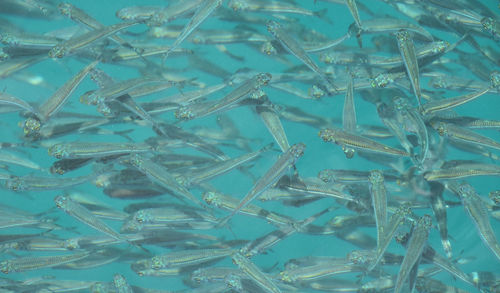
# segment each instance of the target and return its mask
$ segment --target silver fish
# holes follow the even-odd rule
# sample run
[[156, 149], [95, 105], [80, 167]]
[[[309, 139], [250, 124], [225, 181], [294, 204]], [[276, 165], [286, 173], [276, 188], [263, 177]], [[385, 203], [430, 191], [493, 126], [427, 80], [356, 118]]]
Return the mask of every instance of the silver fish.
[[396, 33], [396, 37], [398, 42], [398, 46], [409, 78], [415, 95], [417, 98], [418, 103], [420, 107], [422, 106], [421, 97], [420, 80], [420, 76], [419, 67], [412, 38], [409, 33], [405, 30], [401, 30]]
[[500, 244], [496, 238], [495, 233], [492, 227], [489, 219], [487, 207], [483, 201], [473, 188], [472, 186], [466, 183], [464, 183], [458, 186], [458, 193], [467, 212], [472, 219], [477, 228], [481, 238], [491, 251], [494, 253], [498, 260], [500, 260]]
[[420, 258], [427, 242], [429, 236], [429, 232], [432, 224], [431, 216], [425, 215], [419, 219], [416, 224], [412, 230], [411, 236], [408, 243], [408, 248], [400, 268], [395, 284], [394, 292], [397, 293], [401, 292], [403, 285], [411, 271], [414, 265], [418, 264]]

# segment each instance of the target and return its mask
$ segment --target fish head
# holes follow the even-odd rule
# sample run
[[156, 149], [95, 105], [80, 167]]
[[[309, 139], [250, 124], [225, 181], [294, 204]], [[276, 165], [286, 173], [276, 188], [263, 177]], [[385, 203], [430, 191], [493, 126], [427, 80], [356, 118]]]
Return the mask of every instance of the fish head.
[[166, 266], [164, 262], [162, 257], [158, 256], [154, 256], [151, 260], [150, 267], [155, 270], [163, 268]]
[[257, 84], [259, 87], [262, 86], [267, 85], [270, 81], [272, 77], [273, 76], [269, 73], [260, 73], [256, 76], [257, 80]]
[[207, 204], [212, 205], [216, 207], [219, 207], [221, 204], [221, 200], [217, 192], [210, 191], [208, 192], [204, 192], [202, 196], [202, 198]]
[[142, 223], [149, 222], [154, 219], [153, 218], [150, 213], [146, 210], [139, 210], [134, 214], [133, 219], [139, 223]]
[[333, 170], [327, 169], [323, 170], [322, 170], [319, 172], [317, 177], [322, 180], [322, 181], [327, 183], [330, 182], [335, 182], [335, 178], [332, 171]]
[[310, 88], [309, 87], [308, 94], [309, 96], [316, 99], [320, 99], [322, 97], [326, 95], [325, 89], [324, 91], [320, 86], [314, 85]]
[[352, 159], [354, 156], [356, 151], [355, 150], [355, 149], [349, 147], [343, 146], [342, 145], [342, 149], [347, 159]]
[[67, 3], [60, 3], [58, 6], [58, 8], [61, 14], [69, 18], [73, 17], [72, 16], [72, 8], [73, 8], [71, 4]]
[[80, 103], [88, 105], [96, 105], [98, 100], [97, 93], [96, 95], [95, 90], [90, 90], [92, 91], [88, 91], [81, 96], [80, 97], [79, 102], [80, 100]]
[[374, 88], [385, 88], [386, 86], [394, 81], [390, 75], [385, 73], [380, 73], [382, 74], [378, 74], [371, 82], [371, 87]]
[[27, 137], [34, 137], [39, 135], [40, 130], [41, 126], [41, 122], [37, 118], [31, 117], [27, 119], [26, 119], [23, 126], [24, 126], [23, 129], [24, 135]]
[[286, 270], [279, 273], [280, 276], [278, 277], [284, 282], [289, 283], [293, 283], [295, 281], [295, 277], [294, 279]]
[[356, 23], [357, 22], [353, 22], [348, 28], [348, 32], [347, 32], [350, 37], [353, 36], [359, 36], [361, 34], [362, 30]]
[[55, 196], [54, 201], [55, 203], [58, 208], [65, 209], [67, 205], [67, 202], [68, 200], [66, 196], [61, 195], [56, 197]]
[[493, 18], [489, 17], [483, 17], [480, 22], [483, 27], [484, 30], [492, 34], [495, 34], [496, 32], [495, 30], [496, 22]]
[[408, 243], [409, 237], [410, 237], [410, 233], [406, 232], [402, 232], [397, 234], [394, 239], [395, 239], [397, 243], [401, 244], [405, 245], [404, 244]]
[[230, 0], [227, 5], [229, 5], [227, 6], [235, 11], [239, 11], [248, 9], [249, 7], [248, 3], [246, 1], [236, 0]]
[[62, 45], [56, 45], [50, 50], [48, 54], [50, 58], [60, 58], [64, 57], [67, 53], [68, 52], [68, 48], [66, 46]]
[[396, 214], [404, 218], [404, 217], [409, 216], [412, 212], [411, 207], [407, 204], [401, 204], [403, 205], [399, 206], [395, 213]]
[[241, 283], [241, 278], [239, 275], [232, 273], [228, 273], [224, 278], [224, 282], [228, 288], [232, 289], [237, 292], [242, 292], [243, 288], [242, 284]]
[[374, 261], [376, 256], [373, 251], [367, 250], [355, 250], [348, 253], [347, 258], [349, 261], [355, 264], [359, 264], [364, 265], [369, 264]]
[[492, 191], [489, 193], [489, 197], [495, 204], [496, 205], [500, 205], [500, 190], [494, 190], [496, 191]]
[[13, 35], [8, 33], [2, 33], [4, 34], [0, 34], [0, 42], [3, 44], [11, 46], [15, 46], [19, 45], [19, 39], [17, 38]]
[[449, 42], [445, 41], [439, 41], [437, 42], [436, 42], [435, 46], [432, 51], [435, 54], [441, 53], [446, 52], [444, 51], [452, 45]]
[[276, 31], [281, 28], [281, 25], [277, 22], [273, 20], [268, 20], [266, 23], [266, 25], [268, 32], [272, 34], [274, 36], [276, 36]]
[[69, 154], [67, 150], [67, 145], [63, 144], [55, 144], [48, 148], [48, 155], [56, 158], [59, 159], [63, 158], [68, 157]]
[[0, 262], [0, 271], [6, 274], [13, 271], [14, 268], [13, 267], [12, 263], [8, 260], [6, 261], [4, 261]]
[[180, 120], [191, 120], [195, 118], [195, 116], [193, 112], [186, 106], [185, 106], [178, 108], [174, 113], [175, 117]]
[[463, 199], [467, 199], [473, 196], [476, 192], [470, 184], [466, 183], [462, 183], [458, 188], [458, 192], [461, 198]]
[[426, 214], [420, 218], [419, 219], [417, 223], [417, 225], [421, 226], [427, 229], [430, 229], [432, 225], [432, 219], [430, 215]]
[[292, 145], [289, 150], [293, 157], [298, 158], [302, 156], [303, 155], [306, 148], [306, 145], [303, 143], [299, 143]]
[[125, 221], [120, 229], [120, 233], [136, 233], [142, 230], [144, 226], [143, 223], [141, 223], [135, 219], [130, 219], [127, 221]]
[[335, 130], [327, 128], [319, 131], [318, 136], [324, 140], [322, 141], [328, 142], [335, 141]]
[[396, 33], [396, 37], [398, 41], [399, 45], [400, 44], [411, 41], [411, 37], [408, 31], [404, 29], [402, 29], [397, 32]]
[[80, 247], [78, 238], [71, 238], [64, 241], [64, 247], [70, 250], [79, 249]]
[[16, 176], [12, 176], [7, 180], [5, 182], [5, 187], [8, 189], [15, 191], [21, 191], [25, 190], [26, 187], [22, 179]]
[[500, 72], [495, 70], [491, 72], [490, 77], [491, 87], [498, 89], [500, 86]]
[[267, 55], [275, 55], [277, 54], [277, 50], [276, 49], [273, 45], [271, 41], [267, 41], [263, 43], [260, 49], [261, 52]]
[[442, 122], [431, 122], [431, 126], [437, 131], [440, 136], [444, 136], [448, 134], [447, 126], [446, 123]]
[[119, 289], [120, 292], [120, 288], [124, 288], [128, 287], [128, 285], [125, 279], [122, 275], [118, 274], [115, 274], [113, 278], [113, 282], [115, 287]]
[[379, 170], [373, 170], [371, 171], [370, 171], [368, 179], [373, 184], [383, 184], [384, 182], [384, 177], [383, 173]]
[[107, 116], [111, 115], [112, 111], [110, 107], [103, 101], [99, 101], [97, 105], [97, 109], [99, 113], [104, 114], [102, 115]]
[[0, 48], [0, 61], [4, 61], [10, 59], [10, 55], [8, 53], [4, 52], [3, 48]]
[[129, 163], [136, 167], [140, 169], [144, 160], [143, 159], [139, 154], [135, 153], [129, 155]]

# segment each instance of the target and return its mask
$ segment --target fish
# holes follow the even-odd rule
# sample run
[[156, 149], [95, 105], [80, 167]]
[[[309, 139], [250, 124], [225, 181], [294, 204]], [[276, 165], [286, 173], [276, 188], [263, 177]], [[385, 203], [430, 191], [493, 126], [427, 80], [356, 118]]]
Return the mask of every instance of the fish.
[[376, 226], [377, 228], [377, 246], [379, 249], [382, 236], [387, 223], [387, 212], [386, 208], [387, 204], [387, 196], [385, 187], [384, 182], [384, 177], [383, 172], [376, 170], [370, 172], [368, 179], [370, 183], [370, 191]]
[[38, 114], [33, 117], [28, 118], [24, 123], [24, 132], [25, 136], [31, 136], [36, 134], [41, 126], [40, 123], [47, 123], [50, 117], [54, 116], [68, 100], [71, 95], [87, 75], [99, 62], [97, 61], [93, 61], [76, 74], [61, 87], [48, 99], [44, 103], [40, 105], [36, 112]]
[[344, 152], [350, 147], [354, 149], [382, 154], [398, 156], [409, 157], [410, 155], [408, 152], [387, 146], [370, 139], [363, 137], [359, 135], [348, 132], [339, 129], [328, 128], [320, 130], [318, 136], [326, 142], [333, 142], [341, 146]]
[[425, 215], [419, 219], [412, 230], [410, 238], [408, 242], [407, 251], [403, 260], [400, 267], [394, 287], [394, 292], [401, 292], [404, 283], [408, 277], [413, 266], [417, 264], [417, 265], [427, 242], [429, 235], [429, 231], [432, 225], [432, 221], [429, 215]]
[[126, 237], [121, 235], [113, 230], [113, 229], [99, 219], [93, 214], [88, 209], [76, 202], [72, 199], [62, 195], [54, 197], [54, 201], [57, 207], [61, 209], [71, 216], [75, 218], [79, 221], [89, 226], [118, 240], [122, 240], [126, 241]]
[[418, 101], [419, 107], [422, 107], [422, 96], [420, 86], [420, 77], [419, 66], [416, 55], [414, 46], [413, 41], [408, 31], [404, 30], [401, 30], [396, 33], [396, 37], [401, 56], [402, 58], [415, 95]]
[[174, 114], [178, 119], [189, 120], [196, 118], [200, 118], [211, 114], [218, 113], [225, 110], [232, 105], [240, 101], [248, 95], [258, 90], [263, 86], [268, 84], [272, 77], [270, 73], [260, 73], [246, 81], [221, 99], [215, 101], [203, 103], [196, 103], [179, 108]]
[[496, 256], [497, 260], [500, 260], [500, 244], [496, 238], [495, 233], [492, 227], [490, 222], [486, 205], [470, 184], [466, 183], [462, 183], [457, 187], [457, 191], [464, 207], [476, 226], [482, 240], [493, 253]]
[[431, 126], [441, 135], [456, 141], [463, 142], [468, 144], [482, 146], [495, 149], [500, 149], [500, 143], [492, 139], [482, 135], [476, 133], [472, 131], [455, 125], [451, 123], [432, 121]]
[[104, 27], [88, 32], [76, 37], [61, 42], [56, 45], [49, 50], [48, 55], [51, 58], [62, 58], [70, 54], [91, 44], [96, 41], [113, 35], [119, 31], [141, 23], [137, 21], [133, 21], [131, 22], [126, 22]]
[[282, 292], [280, 288], [275, 284], [271, 278], [266, 275], [250, 260], [238, 252], [231, 256], [233, 263], [237, 265], [240, 269], [242, 271], [253, 281], [260, 287], [266, 291], [274, 293], [278, 293]]
[[289, 142], [285, 131], [278, 114], [271, 106], [265, 106], [257, 105], [256, 110], [259, 115], [276, 142], [280, 147], [281, 150], [284, 154], [290, 147]]
[[266, 190], [276, 183], [289, 169], [293, 167], [296, 161], [303, 156], [306, 146], [304, 143], [298, 143], [291, 146], [286, 153], [282, 154], [262, 177], [258, 180], [247, 194], [243, 198], [235, 209], [227, 216], [221, 220], [220, 225], [224, 225], [235, 215]]
[[309, 68], [314, 72], [325, 82], [331, 87], [333, 92], [337, 92], [337, 87], [330, 78], [325, 75], [318, 66], [308, 55], [303, 47], [289, 34], [282, 28], [281, 24], [273, 20], [269, 20], [266, 24], [268, 32], [272, 34], [274, 38], [280, 42], [289, 53], [293, 55], [305, 64]]
[[370, 265], [368, 269], [371, 271], [375, 268], [380, 261], [400, 225], [407, 219], [404, 219], [412, 213], [412, 212], [409, 206], [405, 205], [401, 205], [389, 219], [387, 223], [384, 228], [384, 233], [382, 238], [381, 236], [380, 244], [376, 250], [376, 257], [374, 261]]
[[203, 0], [197, 8], [194, 14], [188, 23], [183, 29], [175, 41], [165, 55], [163, 59], [165, 60], [174, 49], [175, 49], [196, 29], [222, 4], [222, 0]]
[[22, 272], [30, 270], [35, 270], [43, 268], [52, 267], [67, 263], [74, 262], [89, 257], [91, 253], [88, 251], [84, 251], [71, 254], [61, 255], [47, 256], [27, 257], [11, 259], [0, 262], [0, 270], [5, 274], [16, 272]]

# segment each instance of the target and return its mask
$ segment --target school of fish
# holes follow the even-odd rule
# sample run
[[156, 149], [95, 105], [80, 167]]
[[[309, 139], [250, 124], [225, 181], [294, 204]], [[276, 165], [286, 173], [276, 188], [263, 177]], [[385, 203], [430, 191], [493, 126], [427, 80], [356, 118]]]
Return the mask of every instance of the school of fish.
[[35, 292], [246, 292], [250, 293], [309, 292], [456, 292], [500, 292], [500, 2], [491, 0], [192, 0], [107, 1], [0, 0], [0, 124], [2, 136], [0, 143], [0, 293]]

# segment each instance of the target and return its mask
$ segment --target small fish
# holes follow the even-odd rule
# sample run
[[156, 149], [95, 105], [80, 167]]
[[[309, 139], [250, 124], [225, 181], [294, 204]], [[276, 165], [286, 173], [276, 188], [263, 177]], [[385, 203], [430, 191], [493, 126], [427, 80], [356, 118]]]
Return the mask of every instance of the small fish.
[[500, 244], [496, 238], [495, 233], [492, 227], [490, 222], [487, 208], [485, 204], [481, 198], [476, 192], [471, 185], [467, 183], [463, 183], [458, 186], [457, 191], [461, 199], [465, 209], [473, 221], [479, 233], [482, 240], [495, 255], [499, 261], [500, 259]]
[[280, 293], [282, 292], [279, 288], [270, 277], [269, 277], [264, 273], [250, 260], [238, 252], [231, 256], [233, 263], [237, 265], [247, 276], [266, 292], [276, 293]]
[[240, 202], [238, 206], [234, 209], [230, 215], [226, 217], [221, 221], [221, 225], [226, 223], [236, 214], [243, 208], [247, 206], [247, 205], [261, 194], [267, 189], [276, 183], [290, 168], [294, 166], [295, 162], [302, 156], [306, 147], [304, 143], [298, 143], [291, 146], [286, 153], [283, 153], [278, 159], [262, 177], [257, 181], [249, 192], [245, 196]]
[[[418, 34], [430, 41], [434, 40], [432, 35], [422, 27], [401, 19], [391, 18], [373, 18], [371, 19], [365, 19], [362, 25], [361, 32], [362, 34], [379, 33], [395, 33], [402, 30], [410, 31], [414, 33]], [[357, 27], [356, 22], [349, 27], [349, 31], [351, 35], [357, 35], [360, 29]]]
[[144, 268], [158, 270], [169, 268], [186, 267], [192, 266], [219, 259], [232, 255], [236, 250], [232, 248], [208, 248], [206, 249], [194, 249], [178, 251], [174, 251], [163, 255], [158, 255], [148, 259], [135, 262], [132, 266], [133, 268]]
[[376, 258], [368, 268], [370, 271], [373, 270], [382, 258], [386, 250], [400, 225], [402, 225], [406, 218], [408, 216], [412, 213], [411, 209], [406, 205], [401, 205], [390, 218], [389, 220], [384, 228], [384, 234], [382, 238], [381, 236], [380, 246], [377, 247], [376, 254]]
[[50, 118], [60, 111], [61, 107], [66, 103], [68, 99], [78, 86], [92, 69], [100, 62], [96, 61], [93, 61], [76, 74], [70, 79], [62, 86], [48, 99], [40, 105], [37, 111], [37, 116], [28, 118], [24, 124], [24, 132], [25, 136], [31, 136], [36, 134], [40, 127], [40, 123], [46, 123]]
[[[279, 226], [290, 225], [295, 222], [292, 218], [268, 211], [264, 209], [252, 204], [248, 204], [247, 206], [241, 209], [241, 213], [248, 215], [265, 219], [269, 223]], [[209, 204], [209, 205], [231, 211], [235, 209], [239, 205], [239, 200], [235, 198], [228, 195], [219, 193], [219, 192], [210, 191], [203, 194], [203, 200]]]
[[353, 17], [355, 22], [358, 29], [358, 31], [356, 35], [357, 41], [358, 39], [358, 44], [361, 49], [362, 45], [361, 34], [362, 29], [362, 25], [358, 10], [356, 3], [356, 0], [345, 0], [345, 3], [349, 9], [350, 12]]
[[169, 54], [181, 44], [185, 39], [191, 35], [193, 31], [197, 29], [201, 24], [204, 21], [222, 4], [222, 0], [203, 0], [198, 7], [189, 22], [184, 28], [170, 48], [164, 56], [163, 61], [167, 58]]
[[89, 174], [91, 175], [84, 176], [64, 178], [51, 177], [25, 176], [18, 176], [12, 175], [7, 179], [5, 181], [5, 188], [18, 192], [33, 190], [52, 190], [63, 189], [67, 188], [87, 182], [96, 176], [96, 174]]
[[492, 164], [470, 163], [466, 163], [451, 167], [432, 170], [428, 171], [424, 173], [424, 178], [428, 181], [434, 181], [456, 179], [469, 177], [474, 176], [500, 176], [500, 166]]
[[284, 154], [290, 147], [287, 136], [284, 129], [279, 117], [278, 113], [271, 107], [260, 105], [256, 106], [256, 110], [259, 115], [262, 119], [267, 128], [273, 137], [280, 147], [281, 150]]
[[268, 31], [272, 34], [275, 39], [279, 41], [288, 52], [296, 57], [301, 61], [309, 68], [324, 80], [328, 85], [332, 87], [333, 91], [336, 92], [338, 87], [332, 82], [330, 78], [325, 75], [318, 66], [309, 56], [301, 45], [289, 34], [285, 31], [279, 23], [273, 20], [269, 20], [266, 25]]
[[476, 92], [452, 98], [448, 98], [439, 100], [435, 100], [428, 102], [422, 106], [422, 114], [427, 115], [432, 114], [437, 112], [451, 109], [471, 101], [476, 99], [489, 92], [491, 88], [487, 87]]
[[438, 182], [429, 183], [431, 190], [430, 198], [431, 206], [432, 210], [437, 221], [437, 224], [440, 235], [442, 246], [445, 251], [448, 258], [452, 258], [452, 253], [451, 244], [448, 238], [447, 219], [447, 212], [445, 203], [443, 199], [444, 186]]
[[222, 161], [216, 162], [210, 166], [197, 168], [198, 169], [188, 172], [177, 177], [179, 180], [183, 179], [183, 185], [188, 186], [193, 185], [191, 184], [197, 185], [201, 183], [221, 175], [234, 169], [239, 167], [243, 164], [255, 159], [264, 152], [270, 150], [273, 145], [272, 143], [256, 151], [242, 155], [238, 157]]
[[189, 202], [195, 203], [204, 207], [203, 203], [198, 199], [187, 189], [177, 181], [177, 180], [165, 167], [160, 164], [155, 162], [148, 158], [143, 155], [137, 153], [130, 155], [130, 163], [154, 182], [160, 185], [175, 195], [189, 200]]
[[419, 106], [422, 107], [421, 99], [420, 78], [419, 66], [418, 63], [412, 38], [407, 30], [401, 30], [396, 33], [396, 37], [398, 44], [399, 49], [409, 78], [412, 85], [413, 90], [418, 102]]
[[348, 261], [344, 260], [344, 263], [329, 262], [325, 262], [307, 266], [299, 266], [295, 268], [285, 270], [279, 273], [279, 277], [283, 282], [294, 284], [299, 284], [303, 282], [310, 282], [316, 279], [318, 279], [336, 275], [350, 273], [361, 272], [365, 270], [363, 266], [356, 264], [349, 263]]
[[445, 136], [449, 138], [460, 142], [464, 142], [469, 144], [482, 146], [496, 149], [500, 151], [500, 143], [492, 139], [482, 135], [476, 133], [472, 131], [455, 125], [450, 123], [431, 121], [431, 125], [441, 136]]
[[401, 292], [404, 283], [408, 277], [414, 265], [418, 265], [419, 260], [426, 245], [429, 236], [429, 232], [432, 224], [431, 216], [425, 215], [420, 218], [415, 225], [412, 230], [411, 236], [408, 243], [407, 250], [399, 271], [395, 284], [394, 292], [397, 293]]
[[239, 253], [243, 254], [245, 257], [250, 258], [257, 255], [265, 253], [269, 249], [274, 246], [281, 241], [290, 236], [298, 232], [302, 232], [306, 227], [328, 211], [332, 210], [331, 208], [327, 208], [318, 213], [315, 214], [299, 222], [293, 222], [289, 225], [284, 226], [252, 241], [248, 243], [239, 250]]
[[111, 36], [119, 31], [141, 23], [136, 21], [131, 22], [119, 23], [114, 25], [103, 27], [99, 29], [88, 32], [81, 35], [59, 43], [50, 50], [48, 54], [49, 58], [61, 58], [76, 51], [89, 45], [98, 40]]
[[[68, 17], [76, 22], [84, 25], [91, 29], [96, 30], [101, 29], [105, 26], [79, 8], [67, 2], [63, 2], [58, 5], [58, 8], [61, 14]], [[135, 52], [139, 52], [130, 44], [126, 41], [117, 35], [112, 35], [111, 39], [120, 45], [124, 47]]]
[[65, 211], [66, 213], [75, 218], [79, 221], [89, 226], [118, 240], [125, 240], [126, 242], [126, 237], [116, 232], [110, 227], [99, 219], [90, 211], [79, 203], [68, 197], [60, 195], [54, 198], [55, 203], [57, 207]]
[[64, 255], [50, 256], [26, 257], [23, 257], [7, 260], [0, 262], [0, 271], [6, 274], [14, 272], [22, 272], [26, 271], [52, 267], [76, 261], [81, 260], [90, 256], [92, 252], [86, 251], [77, 253]]
[[116, 289], [118, 293], [133, 293], [134, 291], [125, 278], [120, 274], [115, 274], [113, 277], [113, 284]]
[[223, 111], [240, 101], [248, 95], [257, 91], [263, 86], [268, 84], [272, 77], [270, 73], [260, 73], [246, 81], [228, 94], [219, 100], [202, 103], [195, 103], [178, 109], [175, 113], [176, 118], [184, 120], [189, 120], [202, 117]]
[[398, 156], [409, 157], [410, 155], [408, 152], [398, 149], [387, 146], [370, 139], [338, 129], [328, 128], [320, 131], [318, 134], [325, 142], [333, 142], [341, 146], [344, 152], [351, 147], [355, 149], [383, 154]]
[[370, 191], [375, 218], [375, 220], [377, 231], [377, 247], [380, 249], [381, 239], [384, 234], [384, 230], [387, 224], [387, 198], [385, 185], [384, 180], [384, 176], [382, 172], [378, 170], [370, 171], [369, 179], [370, 185]]
[[151, 145], [144, 143], [113, 143], [91, 142], [83, 142], [78, 141], [74, 142], [57, 143], [48, 148], [48, 154], [58, 159], [85, 159], [120, 155], [124, 155], [132, 153], [138, 153], [151, 151], [154, 149]]
[[398, 117], [398, 121], [403, 125], [404, 129], [410, 132], [416, 133], [419, 142], [420, 148], [420, 154], [415, 158], [419, 161], [415, 165], [421, 168], [426, 160], [429, 153], [429, 142], [430, 138], [427, 130], [427, 126], [424, 121], [422, 114], [415, 108], [408, 105], [407, 99], [401, 98], [396, 98], [394, 101], [395, 105], [395, 109]]

